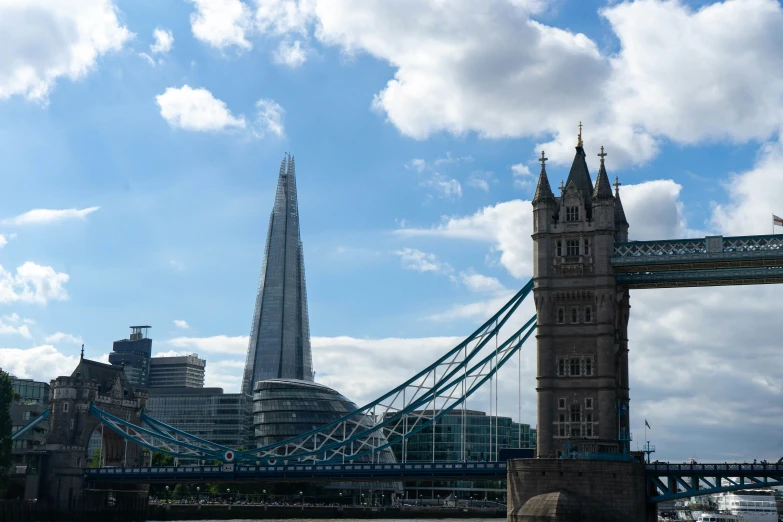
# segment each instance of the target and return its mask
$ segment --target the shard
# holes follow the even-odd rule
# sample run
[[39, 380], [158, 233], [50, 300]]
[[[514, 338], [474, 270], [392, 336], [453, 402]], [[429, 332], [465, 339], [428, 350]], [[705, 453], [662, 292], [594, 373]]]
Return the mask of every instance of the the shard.
[[303, 252], [300, 231], [294, 157], [286, 155], [281, 163], [274, 206], [270, 218], [262, 268], [254, 312], [242, 388], [243, 393], [252, 394], [254, 383], [261, 380], [276, 379], [296, 379], [308, 381], [314, 381], [308, 319]]

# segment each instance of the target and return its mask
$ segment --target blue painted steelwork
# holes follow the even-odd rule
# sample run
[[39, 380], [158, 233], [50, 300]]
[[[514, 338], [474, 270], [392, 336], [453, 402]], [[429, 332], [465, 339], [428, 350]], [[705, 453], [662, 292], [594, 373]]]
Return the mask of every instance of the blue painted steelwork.
[[[345, 462], [370, 456], [374, 462], [376, 453], [419, 432], [462, 404], [499, 370], [532, 334], [536, 327], [535, 315], [500, 344], [498, 339], [502, 329], [534, 287], [532, 279], [495, 314], [461, 343], [416, 375], [378, 399], [335, 421], [288, 440], [268, 446], [239, 452], [194, 436], [159, 421], [142, 413], [142, 419], [151, 429], [143, 428], [102, 411], [93, 404], [89, 409], [100, 421], [128, 440], [154, 450], [178, 457], [205, 461], [214, 459], [244, 463], [273, 463], [283, 459], [316, 462]], [[495, 338], [494, 351], [489, 343]]]
[[377, 482], [405, 480], [505, 480], [507, 463], [503, 462], [446, 462], [432, 463], [426, 462], [369, 464], [306, 464], [298, 463], [264, 466], [249, 466], [230, 464], [215, 466], [143, 467], [117, 467], [85, 469], [86, 480], [99, 480], [103, 482], [192, 482], [201, 481], [224, 482], [254, 481], [258, 482], [347, 481]]
[[763, 235], [734, 237], [708, 236], [704, 238], [629, 242], [616, 244], [611, 263], [616, 274], [618, 283], [631, 288], [641, 288], [732, 285], [783, 283], [783, 235]]
[[775, 486], [783, 486], [783, 463], [771, 464], [681, 464], [656, 463], [645, 465], [648, 484], [648, 501], [655, 503], [678, 499], [724, 492]]
[[18, 439], [28, 432], [37, 425], [44, 420], [48, 419], [50, 415], [50, 411], [47, 409], [39, 415], [33, 419], [16, 432], [12, 434], [11, 438], [12, 442]]

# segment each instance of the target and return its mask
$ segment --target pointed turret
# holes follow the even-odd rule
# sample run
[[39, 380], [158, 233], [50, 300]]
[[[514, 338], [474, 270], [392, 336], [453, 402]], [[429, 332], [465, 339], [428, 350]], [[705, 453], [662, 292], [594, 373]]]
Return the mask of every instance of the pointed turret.
[[601, 153], [597, 155], [600, 157], [600, 166], [593, 193], [593, 199], [612, 199], [613, 197], [611, 187], [605, 167], [605, 161], [604, 159], [607, 154], [603, 151], [605, 147], [601, 146]]
[[616, 232], [615, 233], [616, 241], [621, 242], [628, 242], [628, 232], [629, 224], [626, 217], [620, 197], [619, 191], [619, 187], [621, 184], [618, 177], [616, 177], [615, 185], [614, 206], [615, 210], [614, 214], [615, 228]]
[[542, 151], [540, 160], [542, 165], [538, 182], [532, 202], [534, 204], [543, 201], [554, 201], [554, 196], [546, 173], [545, 162], [548, 158], [545, 157], [544, 151]]
[[582, 193], [584, 200], [584, 205], [588, 220], [592, 220], [592, 207], [591, 198], [593, 190], [593, 185], [586, 161], [585, 152], [583, 146], [581, 131], [582, 126], [580, 121], [579, 129], [578, 142], [576, 148], [576, 153], [567, 179], [565, 185], [566, 191], [572, 183]]

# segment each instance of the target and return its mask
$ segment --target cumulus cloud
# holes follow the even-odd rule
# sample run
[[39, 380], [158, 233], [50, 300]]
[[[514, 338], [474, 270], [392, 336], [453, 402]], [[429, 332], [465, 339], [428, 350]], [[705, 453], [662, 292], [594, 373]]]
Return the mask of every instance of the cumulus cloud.
[[298, 67], [305, 63], [307, 56], [307, 51], [303, 46], [300, 40], [289, 41], [284, 39], [280, 43], [274, 55], [275, 62], [281, 64], [294, 68]]
[[481, 293], [489, 293], [493, 294], [502, 293], [507, 293], [508, 291], [497, 278], [496, 278], [473, 272], [460, 272], [459, 277], [452, 276], [454, 281], [460, 282], [473, 291]]
[[71, 334], [60, 332], [55, 333], [45, 337], [45, 342], [51, 344], [59, 344], [61, 343], [74, 344], [78, 345], [83, 343], [83, 339], [79, 336], [75, 336]]
[[247, 50], [253, 47], [244, 34], [252, 27], [251, 9], [240, 0], [191, 0], [194, 5], [195, 10], [190, 17], [192, 31], [195, 38], [207, 44], [222, 50], [232, 47], [242, 50]]
[[435, 254], [423, 252], [417, 249], [409, 248], [404, 249], [393, 252], [401, 258], [403, 268], [407, 270], [412, 270], [420, 272], [449, 273], [454, 270], [449, 264], [439, 260]]
[[68, 294], [64, 286], [69, 280], [68, 274], [56, 272], [52, 267], [39, 265], [29, 261], [16, 268], [16, 272], [12, 273], [0, 266], [0, 303], [24, 302], [29, 303], [45, 304], [52, 300], [68, 300]]
[[156, 28], [153, 32], [154, 43], [150, 45], [150, 49], [153, 54], [167, 54], [173, 47], [174, 38], [171, 30], [160, 28]]
[[[783, 67], [783, 31], [783, 7], [775, 0], [724, 0], [697, 9], [676, 0], [642, 0], [614, 3], [599, 11], [619, 41], [617, 51], [607, 55], [587, 36], [534, 20], [546, 7], [545, 3], [495, 0], [473, 3], [408, 0], [392, 3], [361, 0], [277, 0], [258, 3], [254, 24], [224, 24], [240, 28], [240, 40], [256, 32], [279, 37], [283, 41], [305, 41], [311, 36], [348, 54], [366, 53], [393, 66], [394, 75], [373, 99], [373, 104], [402, 134], [421, 139], [443, 131], [461, 136], [471, 131], [485, 137], [528, 137], [540, 140], [535, 150], [544, 148], [554, 163], [567, 163], [572, 158], [577, 121], [584, 121], [587, 150], [591, 155], [603, 144], [613, 155], [615, 166], [644, 163], [656, 155], [663, 140], [689, 144], [726, 139], [736, 141], [767, 140], [783, 126], [783, 79], [775, 73]], [[235, 0], [235, 13], [251, 8]], [[215, 14], [215, 24], [226, 16]]]
[[431, 188], [439, 198], [444, 199], [453, 200], [461, 198], [462, 194], [462, 188], [460, 182], [453, 178], [449, 178], [438, 173], [434, 173], [429, 177], [419, 183], [423, 187]]
[[492, 172], [488, 171], [474, 171], [469, 176], [466, 184], [471, 187], [477, 188], [489, 193], [490, 183], [496, 183], [497, 180]]
[[173, 323], [177, 328], [184, 329], [189, 329], [189, 324], [184, 320], [174, 320]]
[[46, 224], [50, 223], [76, 219], [85, 220], [88, 215], [100, 209], [98, 206], [81, 209], [72, 208], [70, 209], [34, 209], [14, 217], [2, 220], [2, 224], [8, 225]]
[[629, 230], [629, 240], [646, 240], [676, 238], [692, 235], [686, 224], [684, 214], [684, 206], [679, 197], [682, 186], [672, 180], [655, 180], [621, 187], [621, 199], [630, 225]]
[[169, 345], [178, 348], [188, 349], [194, 352], [203, 352], [245, 355], [247, 352], [249, 340], [248, 336], [238, 336], [232, 337], [224, 335], [217, 335], [215, 336], [198, 338], [194, 337], [178, 337], [166, 341]]
[[530, 190], [534, 188], [536, 179], [528, 166], [522, 163], [512, 165], [511, 170], [512, 170], [514, 186], [517, 188], [525, 190]]
[[27, 349], [11, 348], [0, 348], [0, 359], [4, 371], [21, 378], [30, 378], [41, 381], [48, 382], [57, 376], [70, 375], [78, 363], [78, 355], [65, 355], [50, 345], [42, 345]]
[[163, 94], [156, 96], [156, 101], [161, 110], [161, 115], [171, 127], [186, 130], [205, 132], [224, 131], [235, 129], [245, 129], [247, 124], [243, 116], [235, 117], [224, 102], [214, 97], [211, 92], [203, 88], [194, 89], [187, 85], [180, 88], [169, 87]]
[[82, 78], [95, 68], [99, 58], [107, 53], [120, 50], [133, 35], [118, 19], [116, 5], [110, 0], [98, 0], [87, 2], [79, 0], [65, 0], [54, 2], [46, 0], [32, 0], [21, 2], [10, 0], [1, 0], [0, 5], [0, 32], [3, 36], [3, 43], [0, 47], [0, 100], [19, 94], [31, 100], [46, 102], [49, 94], [60, 77], [75, 80]]
[[259, 99], [256, 103], [257, 114], [256, 119], [256, 134], [262, 137], [267, 133], [271, 133], [280, 138], [285, 135], [282, 119], [285, 112], [281, 106], [273, 100], [269, 99]]

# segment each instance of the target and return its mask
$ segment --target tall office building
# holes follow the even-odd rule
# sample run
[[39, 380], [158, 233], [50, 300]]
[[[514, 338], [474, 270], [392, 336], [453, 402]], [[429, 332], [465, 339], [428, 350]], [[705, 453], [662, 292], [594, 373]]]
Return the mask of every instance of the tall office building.
[[253, 394], [254, 382], [271, 379], [292, 379], [314, 381], [311, 352], [302, 243], [300, 233], [294, 158], [286, 155], [281, 164], [274, 206], [270, 217], [264, 257], [253, 318], [247, 357], [241, 393]]
[[149, 367], [149, 363], [151, 356], [151, 348], [152, 340], [147, 336], [150, 326], [131, 326], [131, 334], [129, 339], [118, 340], [113, 343], [113, 352], [109, 354], [109, 363], [115, 366], [122, 366], [129, 381], [136, 388], [146, 388], [148, 385]]
[[178, 387], [193, 388], [204, 388], [206, 360], [199, 358], [197, 354], [181, 356], [163, 357], [154, 357], [150, 359], [149, 369], [148, 388]]

